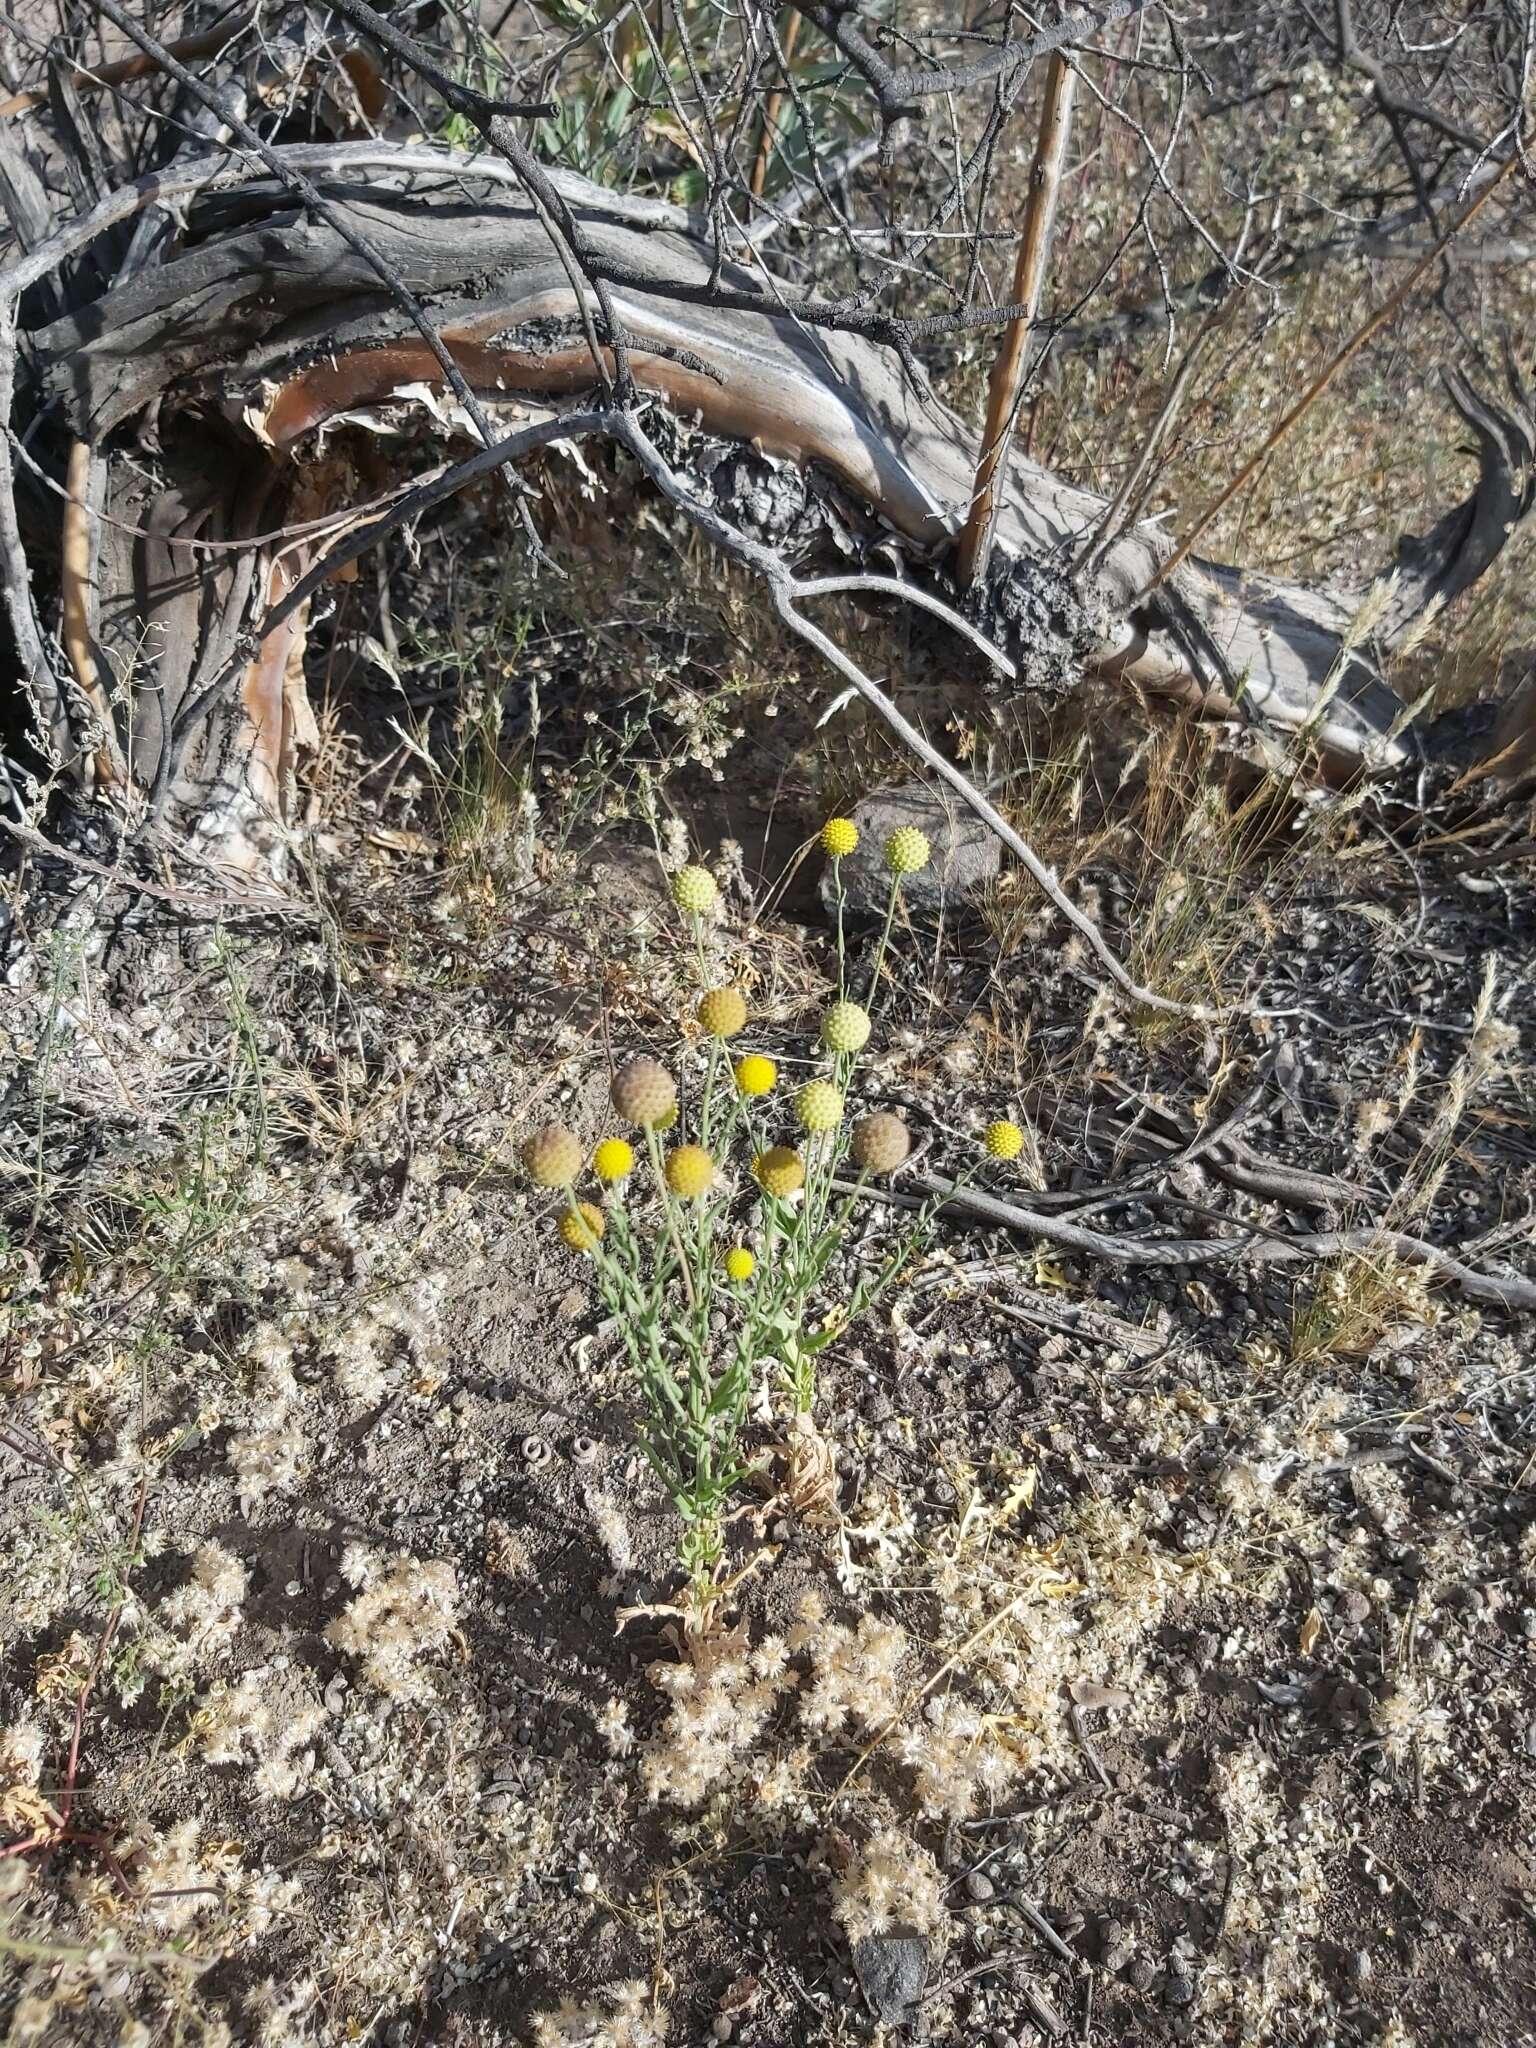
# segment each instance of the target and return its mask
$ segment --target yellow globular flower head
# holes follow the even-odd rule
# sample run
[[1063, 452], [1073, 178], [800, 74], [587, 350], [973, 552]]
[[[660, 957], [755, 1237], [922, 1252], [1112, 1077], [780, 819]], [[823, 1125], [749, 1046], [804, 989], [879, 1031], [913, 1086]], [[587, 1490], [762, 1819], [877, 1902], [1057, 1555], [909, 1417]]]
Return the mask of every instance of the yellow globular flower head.
[[829, 1008], [823, 1020], [821, 1035], [823, 1045], [834, 1053], [851, 1055], [860, 1051], [868, 1041], [871, 1030], [871, 1020], [867, 1012], [857, 1003], [844, 999], [836, 1002]]
[[810, 1134], [825, 1133], [836, 1128], [843, 1115], [843, 1098], [836, 1088], [824, 1081], [812, 1081], [802, 1086], [796, 1097], [796, 1113], [803, 1128]]
[[790, 1147], [776, 1146], [758, 1155], [754, 1161], [753, 1170], [756, 1179], [765, 1192], [782, 1200], [803, 1187], [805, 1176], [804, 1164], [799, 1154]]
[[598, 1179], [607, 1184], [623, 1181], [633, 1170], [635, 1162], [635, 1152], [628, 1142], [620, 1137], [603, 1140], [597, 1147], [593, 1157], [593, 1166]]
[[676, 1110], [676, 1086], [672, 1077], [658, 1061], [642, 1055], [630, 1059], [615, 1073], [611, 1086], [611, 1099], [618, 1113], [629, 1122], [645, 1127], [664, 1128], [663, 1120]]
[[707, 1194], [715, 1178], [715, 1164], [710, 1154], [700, 1145], [686, 1144], [677, 1148], [668, 1155], [665, 1165], [666, 1184], [673, 1194], [686, 1199], [700, 1198]]
[[852, 1155], [857, 1166], [865, 1173], [880, 1175], [892, 1174], [906, 1161], [911, 1149], [911, 1133], [901, 1118], [891, 1112], [877, 1111], [864, 1116], [854, 1127], [851, 1144]]
[[558, 1221], [558, 1233], [565, 1244], [575, 1251], [592, 1252], [604, 1234], [606, 1224], [603, 1212], [591, 1203], [581, 1202], [561, 1215]]
[[859, 843], [859, 830], [852, 820], [835, 816], [824, 824], [819, 835], [819, 843], [823, 852], [832, 859], [838, 859], [852, 854]]
[[670, 879], [670, 890], [677, 907], [689, 916], [703, 916], [714, 904], [718, 891], [714, 879], [705, 868], [691, 865], [678, 870]]
[[727, 1251], [724, 1262], [726, 1272], [731, 1281], [744, 1282], [749, 1279], [755, 1269], [756, 1261], [752, 1252], [744, 1247], [736, 1246]]
[[1008, 1161], [1017, 1158], [1023, 1149], [1025, 1140], [1023, 1130], [1012, 1120], [1000, 1119], [989, 1124], [983, 1135], [983, 1148], [988, 1156], [998, 1161]]
[[710, 1037], [723, 1040], [741, 1032], [747, 1020], [747, 1005], [739, 990], [732, 986], [707, 991], [699, 1000], [696, 1013], [699, 1024]]
[[742, 1095], [753, 1099], [770, 1093], [777, 1081], [777, 1067], [773, 1060], [763, 1055], [747, 1054], [737, 1061], [734, 1070], [735, 1085]]
[[551, 1123], [532, 1134], [524, 1143], [521, 1154], [525, 1168], [536, 1185], [549, 1188], [570, 1186], [580, 1172], [583, 1160], [582, 1149], [574, 1134], [563, 1125]]
[[887, 868], [895, 876], [900, 877], [917, 873], [928, 865], [931, 857], [931, 847], [927, 836], [916, 827], [902, 827], [891, 833], [885, 842], [884, 857]]

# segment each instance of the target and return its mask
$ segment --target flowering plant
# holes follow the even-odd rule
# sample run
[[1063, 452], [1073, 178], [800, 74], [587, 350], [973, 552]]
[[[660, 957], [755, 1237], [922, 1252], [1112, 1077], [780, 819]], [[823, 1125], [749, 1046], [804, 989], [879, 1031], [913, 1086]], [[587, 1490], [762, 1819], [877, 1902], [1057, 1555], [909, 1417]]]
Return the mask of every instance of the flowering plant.
[[[706, 1623], [719, 1594], [731, 1497], [756, 1467], [745, 1442], [753, 1396], [763, 1394], [784, 1426], [785, 1498], [807, 1520], [836, 1521], [833, 1450], [816, 1425], [817, 1360], [887, 1290], [928, 1238], [949, 1186], [923, 1204], [875, 1268], [853, 1266], [845, 1257], [853, 1209], [870, 1181], [895, 1175], [907, 1162], [913, 1141], [902, 1117], [878, 1107], [850, 1116], [850, 1095], [874, 1027], [869, 1008], [851, 998], [838, 874], [838, 995], [822, 1016], [811, 1075], [790, 1092], [774, 1058], [734, 1046], [750, 1023], [747, 1001], [735, 986], [705, 986], [693, 1010], [704, 1053], [677, 1062], [693, 1082], [684, 1101], [673, 1071], [649, 1055], [630, 1056], [613, 1073], [612, 1109], [635, 1136], [604, 1136], [590, 1158], [602, 1205], [577, 1195], [587, 1158], [575, 1134], [558, 1124], [536, 1131], [522, 1148], [529, 1177], [564, 1198], [554, 1226], [565, 1245], [591, 1259], [597, 1289], [624, 1342], [641, 1399], [640, 1444], [683, 1522], [678, 1557], [690, 1583], [690, 1615]], [[892, 834], [884, 850], [891, 891], [865, 1002], [875, 999], [902, 880], [926, 866], [931, 852], [924, 834], [908, 827]], [[719, 894], [707, 869], [689, 865], [670, 877], [671, 898], [689, 924], [702, 979], [710, 980], [702, 930]], [[823, 828], [819, 844], [835, 865], [858, 845], [854, 823], [836, 818]], [[1008, 1160], [1023, 1147], [1017, 1125], [997, 1122], [981, 1141], [988, 1156]]]

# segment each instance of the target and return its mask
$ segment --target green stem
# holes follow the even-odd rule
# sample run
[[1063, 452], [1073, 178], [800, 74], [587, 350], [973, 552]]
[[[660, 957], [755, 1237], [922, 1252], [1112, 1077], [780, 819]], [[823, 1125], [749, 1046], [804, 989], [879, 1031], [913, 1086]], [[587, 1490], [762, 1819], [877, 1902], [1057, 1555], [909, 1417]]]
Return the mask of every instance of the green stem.
[[[638, 1310], [642, 1305], [638, 1290], [633, 1288], [631, 1277], [610, 1258], [602, 1239], [594, 1234], [593, 1242], [586, 1248], [600, 1274], [605, 1275], [614, 1291], [616, 1307]], [[568, 1212], [587, 1228], [586, 1220], [582, 1215], [572, 1185], [563, 1190], [567, 1198]]]
[[707, 1151], [710, 1145], [710, 1123], [712, 1095], [719, 1062], [720, 1042], [718, 1038], [711, 1037], [700, 1114], [700, 1142]]
[[648, 1151], [664, 1208], [669, 1236], [678, 1259], [684, 1290], [690, 1311], [696, 1309], [697, 1301], [692, 1272], [679, 1225], [676, 1204], [666, 1180], [659, 1139], [653, 1126], [645, 1125], [645, 1132]]
[[900, 888], [900, 878], [893, 875], [891, 883], [882, 934], [875, 956], [866, 1007], [873, 1010], [884, 959], [891, 933], [896, 905]]
[[843, 876], [841, 858], [833, 863], [836, 888], [837, 941], [838, 973], [838, 993], [841, 1000], [846, 994], [847, 981], [845, 933], [844, 929], [846, 892]]

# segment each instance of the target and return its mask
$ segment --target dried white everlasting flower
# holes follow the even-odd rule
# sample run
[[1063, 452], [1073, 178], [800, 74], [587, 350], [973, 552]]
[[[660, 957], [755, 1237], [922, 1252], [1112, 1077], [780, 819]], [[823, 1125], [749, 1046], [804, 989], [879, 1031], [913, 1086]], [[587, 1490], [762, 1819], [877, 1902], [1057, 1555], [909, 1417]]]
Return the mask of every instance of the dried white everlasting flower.
[[422, 1562], [407, 1555], [391, 1561], [326, 1629], [326, 1640], [359, 1660], [361, 1675], [384, 1694], [397, 1699], [416, 1699], [428, 1693], [428, 1681], [418, 1667], [421, 1659], [443, 1649], [453, 1634], [458, 1592], [452, 1566], [442, 1561]]
[[944, 1878], [930, 1853], [894, 1828], [878, 1831], [833, 1889], [833, 1914], [851, 1941], [901, 1928], [932, 1935], [947, 1925]]

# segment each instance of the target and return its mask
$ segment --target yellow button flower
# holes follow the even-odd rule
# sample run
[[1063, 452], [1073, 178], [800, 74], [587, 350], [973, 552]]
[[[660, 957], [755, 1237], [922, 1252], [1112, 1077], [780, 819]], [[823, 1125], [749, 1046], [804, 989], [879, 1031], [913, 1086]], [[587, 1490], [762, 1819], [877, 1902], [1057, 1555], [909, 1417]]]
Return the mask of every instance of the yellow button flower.
[[708, 991], [699, 1000], [696, 1015], [699, 1023], [709, 1036], [723, 1040], [741, 1032], [747, 1020], [747, 1006], [739, 990], [732, 986]]
[[727, 1274], [732, 1281], [743, 1282], [749, 1279], [755, 1269], [756, 1261], [752, 1252], [744, 1247], [738, 1246], [732, 1248], [726, 1253], [724, 1263]]
[[754, 1098], [767, 1095], [777, 1082], [777, 1067], [773, 1060], [763, 1055], [747, 1054], [735, 1064], [734, 1075], [736, 1087], [742, 1095]]
[[608, 1184], [620, 1182], [632, 1172], [635, 1164], [635, 1154], [631, 1145], [622, 1138], [611, 1138], [601, 1142], [594, 1153], [593, 1166], [598, 1179]]
[[655, 1059], [642, 1055], [631, 1058], [615, 1073], [611, 1085], [611, 1099], [621, 1118], [643, 1127], [666, 1128], [663, 1119], [676, 1110], [677, 1090], [672, 1076]]
[[836, 1088], [824, 1081], [811, 1081], [801, 1088], [796, 1097], [796, 1112], [803, 1129], [812, 1134], [828, 1132], [836, 1128], [843, 1115], [843, 1098]]
[[983, 1147], [988, 1156], [998, 1161], [1008, 1161], [1016, 1158], [1022, 1152], [1025, 1140], [1023, 1130], [1014, 1122], [1005, 1118], [990, 1123], [983, 1134]]
[[698, 866], [686, 866], [670, 877], [670, 891], [677, 906], [688, 916], [702, 916], [714, 905], [718, 892], [716, 883], [707, 870]]
[[886, 840], [884, 851], [885, 863], [892, 874], [899, 877], [917, 873], [927, 866], [931, 857], [931, 847], [927, 836], [915, 827], [898, 828]]
[[833, 817], [824, 824], [819, 835], [819, 843], [824, 853], [833, 860], [853, 854], [859, 842], [859, 832], [853, 821], [842, 817]]
[[710, 1154], [698, 1145], [684, 1144], [669, 1154], [665, 1166], [666, 1184], [674, 1194], [686, 1199], [700, 1198], [708, 1192], [714, 1180], [715, 1166]]
[[557, 1227], [559, 1235], [566, 1245], [575, 1251], [592, 1252], [604, 1234], [606, 1225], [603, 1212], [593, 1204], [582, 1202], [573, 1210], [568, 1210], [560, 1216]]
[[843, 999], [833, 1003], [824, 1017], [821, 1032], [822, 1044], [833, 1053], [850, 1055], [858, 1053], [868, 1041], [871, 1031], [871, 1019], [862, 1006], [850, 1000]]
[[760, 1186], [768, 1193], [780, 1199], [788, 1197], [803, 1186], [805, 1175], [804, 1165], [798, 1153], [788, 1147], [776, 1146], [757, 1156], [752, 1170]]
[[574, 1134], [562, 1125], [551, 1123], [532, 1134], [524, 1143], [521, 1156], [526, 1170], [536, 1185], [543, 1187], [566, 1187], [575, 1180], [581, 1169], [582, 1149]]
[[905, 1162], [911, 1151], [911, 1136], [906, 1124], [893, 1112], [877, 1111], [864, 1116], [854, 1127], [851, 1148], [855, 1162], [861, 1170], [873, 1175], [892, 1174]]

